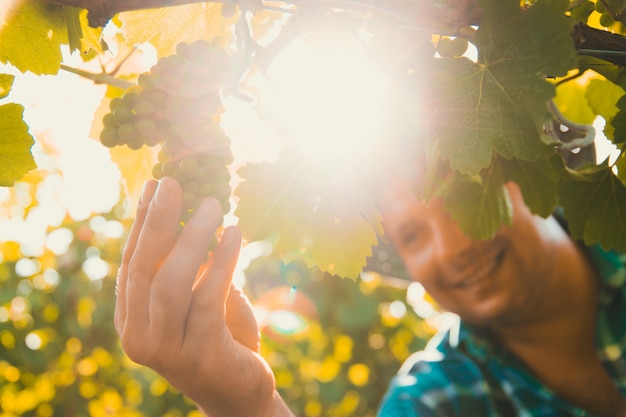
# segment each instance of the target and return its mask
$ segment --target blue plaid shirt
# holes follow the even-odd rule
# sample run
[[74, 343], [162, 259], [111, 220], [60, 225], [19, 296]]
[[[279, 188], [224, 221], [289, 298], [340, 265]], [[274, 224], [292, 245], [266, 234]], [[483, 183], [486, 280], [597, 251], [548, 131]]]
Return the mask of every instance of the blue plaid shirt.
[[[379, 411], [379, 417], [482, 416], [518, 416], [522, 417], [593, 416], [592, 414], [568, 402], [544, 385], [533, 375], [512, 355], [497, 351], [491, 346], [483, 333], [460, 322], [432, 340], [424, 351], [416, 353], [408, 359], [392, 382]], [[596, 340], [597, 351], [605, 367], [621, 392], [626, 397], [626, 255], [604, 251], [597, 246], [589, 248], [590, 255], [602, 279], [597, 321]]]

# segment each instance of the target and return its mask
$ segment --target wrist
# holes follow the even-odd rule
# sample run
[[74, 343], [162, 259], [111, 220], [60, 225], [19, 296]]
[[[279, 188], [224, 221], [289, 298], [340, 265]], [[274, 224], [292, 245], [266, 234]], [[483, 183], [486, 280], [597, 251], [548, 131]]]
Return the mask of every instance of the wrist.
[[275, 389], [275, 381], [273, 373], [266, 361], [257, 353], [253, 353], [254, 359], [247, 356], [248, 360], [234, 361], [232, 369], [237, 376], [224, 381], [218, 386], [209, 387], [204, 384], [193, 384], [197, 387], [204, 386], [202, 392], [197, 391], [190, 397], [207, 417], [264, 417], [287, 416], [292, 414], [276, 414], [275, 410], [288, 409]]
[[[251, 412], [247, 417], [294, 417], [294, 415], [288, 407], [278, 392], [274, 391], [271, 401], [266, 409], [262, 411], [258, 410], [255, 412]], [[199, 407], [200, 412], [206, 417], [222, 417], [216, 414], [211, 414], [200, 406]]]

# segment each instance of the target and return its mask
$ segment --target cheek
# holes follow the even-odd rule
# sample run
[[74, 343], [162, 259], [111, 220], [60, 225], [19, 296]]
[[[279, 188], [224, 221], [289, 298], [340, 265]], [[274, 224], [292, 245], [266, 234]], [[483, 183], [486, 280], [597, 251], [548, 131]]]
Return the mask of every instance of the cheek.
[[530, 215], [525, 217], [518, 222], [514, 223], [511, 231], [513, 235], [509, 240], [513, 246], [512, 255], [518, 263], [518, 267], [522, 268], [527, 271], [532, 270], [541, 271], [551, 259], [551, 242], [559, 238], [564, 232], [555, 220], [551, 218], [547, 219], [540, 218]]
[[421, 283], [425, 288], [432, 286], [436, 283], [437, 272], [435, 263], [432, 260], [432, 250], [430, 247], [419, 252], [408, 255], [403, 255], [405, 268], [410, 275], [412, 280]]

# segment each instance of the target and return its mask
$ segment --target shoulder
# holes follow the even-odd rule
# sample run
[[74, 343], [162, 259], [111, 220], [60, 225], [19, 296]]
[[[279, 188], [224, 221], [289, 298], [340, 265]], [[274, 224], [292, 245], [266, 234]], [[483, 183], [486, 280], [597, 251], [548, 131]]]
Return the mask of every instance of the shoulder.
[[488, 386], [477, 363], [450, 342], [450, 331], [448, 330], [437, 336], [424, 351], [418, 352], [409, 357], [392, 381], [380, 407], [379, 417], [480, 415], [485, 416], [494, 415]]

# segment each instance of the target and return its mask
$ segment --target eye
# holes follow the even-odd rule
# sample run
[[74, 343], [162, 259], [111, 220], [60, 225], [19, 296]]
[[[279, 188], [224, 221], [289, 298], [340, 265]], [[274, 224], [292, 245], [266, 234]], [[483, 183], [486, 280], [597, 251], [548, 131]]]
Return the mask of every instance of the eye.
[[400, 250], [408, 252], [418, 250], [425, 245], [427, 238], [427, 233], [426, 229], [423, 225], [414, 224], [403, 227], [399, 232], [396, 241], [398, 246]]

